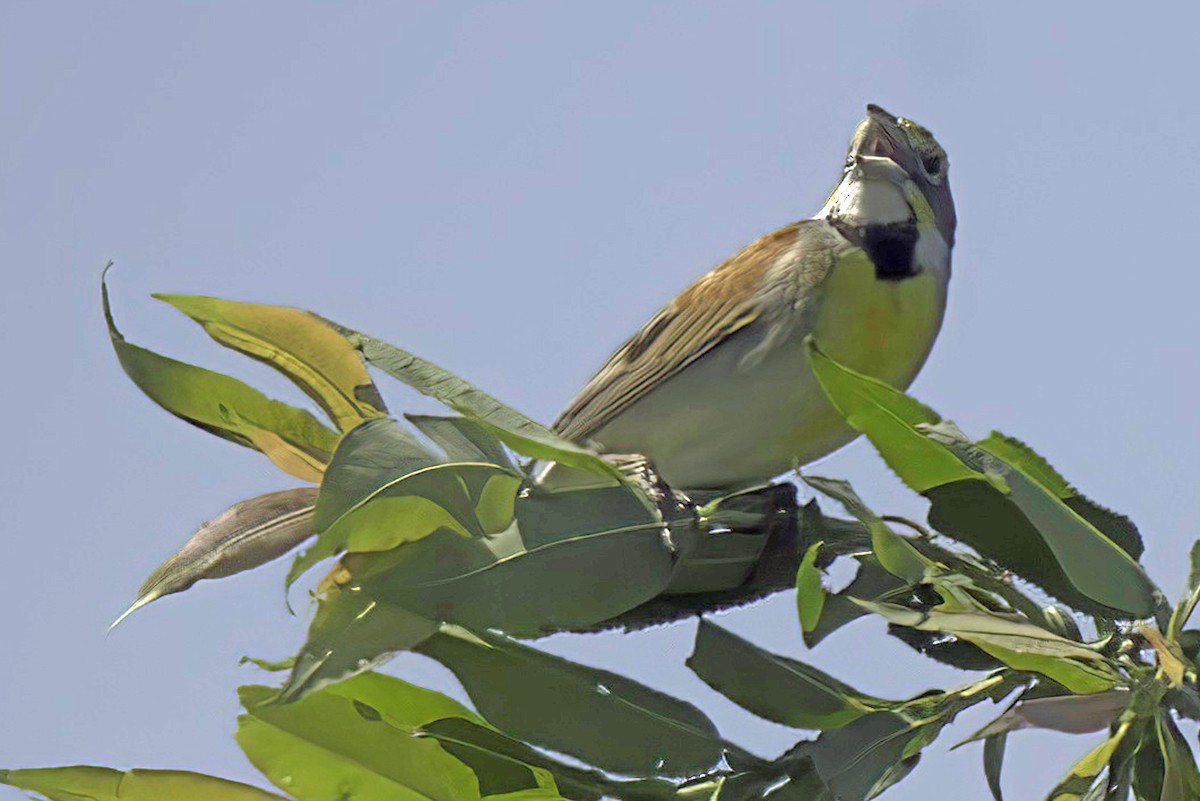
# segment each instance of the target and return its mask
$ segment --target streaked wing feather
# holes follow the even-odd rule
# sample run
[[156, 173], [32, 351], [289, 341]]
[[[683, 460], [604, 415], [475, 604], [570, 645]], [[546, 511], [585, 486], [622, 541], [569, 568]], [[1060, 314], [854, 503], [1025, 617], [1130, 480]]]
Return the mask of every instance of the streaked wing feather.
[[795, 223], [760, 238], [690, 285], [617, 350], [592, 378], [554, 424], [554, 430], [571, 440], [581, 441], [594, 434], [627, 408], [739, 330], [755, 320], [759, 314], [755, 290], [767, 269], [795, 243], [802, 223]]

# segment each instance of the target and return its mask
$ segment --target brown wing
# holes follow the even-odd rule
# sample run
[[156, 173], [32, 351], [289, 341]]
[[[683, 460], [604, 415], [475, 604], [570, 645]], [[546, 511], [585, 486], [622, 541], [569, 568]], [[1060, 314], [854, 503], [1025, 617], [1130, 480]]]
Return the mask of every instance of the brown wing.
[[735, 332], [754, 321], [760, 312], [755, 300], [755, 291], [766, 270], [795, 243], [801, 223], [795, 223], [760, 238], [690, 285], [617, 350], [587, 384], [554, 424], [554, 429], [568, 439], [582, 441], [601, 429], [616, 416]]

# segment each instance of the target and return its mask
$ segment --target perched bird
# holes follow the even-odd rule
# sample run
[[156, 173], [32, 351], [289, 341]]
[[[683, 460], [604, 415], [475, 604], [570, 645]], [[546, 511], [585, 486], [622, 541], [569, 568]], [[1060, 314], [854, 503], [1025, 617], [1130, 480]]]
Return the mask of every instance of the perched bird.
[[[902, 389], [908, 387], [927, 358], [943, 321], [956, 223], [945, 152], [926, 128], [870, 104], [851, 141], [841, 180], [817, 214], [761, 237], [694, 282], [646, 323], [610, 357], [556, 421], [555, 431], [574, 441], [591, 443], [606, 452], [644, 454], [667, 483], [678, 489], [723, 489], [758, 483], [823, 457], [855, 437], [826, 399], [808, 365], [804, 343], [810, 333], [828, 354], [850, 367]], [[550, 465], [542, 480], [552, 485], [556, 468]]]

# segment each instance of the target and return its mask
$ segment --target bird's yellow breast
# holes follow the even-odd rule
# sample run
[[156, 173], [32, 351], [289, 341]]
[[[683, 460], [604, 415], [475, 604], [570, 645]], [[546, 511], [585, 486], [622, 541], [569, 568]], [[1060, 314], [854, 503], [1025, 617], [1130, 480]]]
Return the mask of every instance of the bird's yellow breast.
[[912, 277], [895, 281], [879, 280], [873, 264], [861, 250], [854, 249], [842, 257], [824, 281], [814, 331], [818, 344], [835, 359], [858, 371], [877, 378], [901, 389], [907, 388], [928, 356], [942, 323], [946, 299], [945, 283], [931, 270], [922, 270]]

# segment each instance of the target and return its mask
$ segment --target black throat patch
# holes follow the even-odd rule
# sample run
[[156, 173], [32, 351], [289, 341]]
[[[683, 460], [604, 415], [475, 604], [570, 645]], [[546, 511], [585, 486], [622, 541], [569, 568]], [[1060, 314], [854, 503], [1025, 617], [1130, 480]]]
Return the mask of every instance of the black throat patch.
[[916, 223], [911, 221], [861, 226], [853, 226], [835, 221], [831, 221], [846, 238], [864, 250], [874, 265], [878, 280], [897, 281], [912, 277], [918, 273], [914, 263], [914, 253], [919, 235]]

